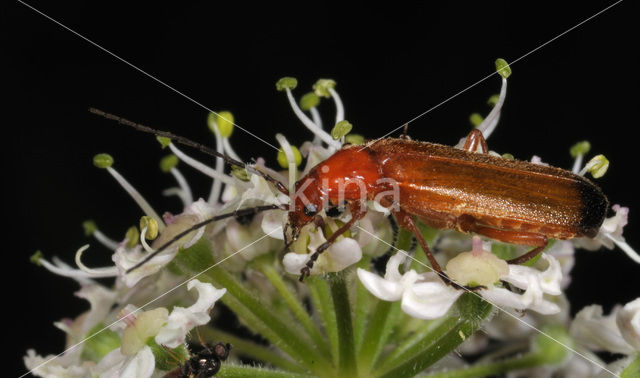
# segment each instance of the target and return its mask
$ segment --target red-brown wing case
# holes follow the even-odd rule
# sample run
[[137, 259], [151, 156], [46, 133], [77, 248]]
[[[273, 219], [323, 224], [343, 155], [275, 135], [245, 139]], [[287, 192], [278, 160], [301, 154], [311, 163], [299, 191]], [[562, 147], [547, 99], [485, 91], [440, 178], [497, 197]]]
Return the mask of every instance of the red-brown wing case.
[[410, 140], [388, 138], [367, 145], [367, 150], [374, 154], [380, 163], [382, 176], [396, 180], [400, 189], [400, 205], [406, 211], [428, 221], [436, 213], [451, 217], [471, 216], [481, 224], [503, 229], [539, 233], [552, 238], [565, 239], [578, 236], [595, 237], [604, 219], [608, 206], [607, 198], [596, 185], [583, 177], [558, 168], [466, 151], [447, 146]]

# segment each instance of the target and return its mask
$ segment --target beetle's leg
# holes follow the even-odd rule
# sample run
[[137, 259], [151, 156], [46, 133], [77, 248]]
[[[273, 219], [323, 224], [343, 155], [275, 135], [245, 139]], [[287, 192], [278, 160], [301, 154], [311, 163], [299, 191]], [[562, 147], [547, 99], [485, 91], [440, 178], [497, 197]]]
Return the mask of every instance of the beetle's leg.
[[472, 232], [500, 241], [513, 244], [530, 246], [534, 246], [535, 248], [521, 256], [507, 261], [510, 264], [521, 264], [529, 260], [537, 255], [547, 247], [548, 243], [548, 238], [544, 235], [535, 233], [518, 231], [512, 231], [484, 226], [477, 224], [475, 220], [471, 217], [464, 216], [459, 218], [458, 229], [464, 232]]
[[434, 271], [438, 274], [445, 284], [450, 285], [459, 290], [475, 291], [487, 288], [484, 286], [476, 286], [472, 287], [460, 285], [450, 279], [447, 274], [443, 271], [430, 250], [420, 231], [416, 225], [411, 215], [402, 210], [398, 210], [394, 215], [401, 227], [406, 229], [412, 232], [421, 246], [431, 264]]
[[473, 129], [468, 135], [464, 144], [463, 149], [470, 152], [476, 152], [479, 144], [483, 154], [487, 154], [489, 150], [487, 143], [481, 131], [477, 129]]
[[309, 276], [315, 262], [320, 255], [333, 244], [338, 237], [350, 229], [356, 221], [362, 218], [366, 213], [366, 207], [359, 201], [349, 204], [352, 217], [350, 220], [332, 234], [327, 240], [327, 241], [320, 245], [310, 257], [306, 264], [306, 266], [301, 269], [299, 278], [300, 282], [303, 282], [305, 278]]
[[413, 233], [426, 255], [432, 267], [438, 274], [442, 276], [446, 276], [430, 250], [420, 231], [416, 225], [411, 215], [403, 210], [398, 211], [393, 213], [395, 217], [401, 227], [406, 229]]

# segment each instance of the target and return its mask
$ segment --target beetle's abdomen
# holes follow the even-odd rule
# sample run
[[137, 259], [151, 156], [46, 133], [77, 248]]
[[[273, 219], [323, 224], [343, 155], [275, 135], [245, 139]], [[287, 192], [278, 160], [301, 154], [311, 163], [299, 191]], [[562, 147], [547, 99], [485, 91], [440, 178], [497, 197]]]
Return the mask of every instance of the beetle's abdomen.
[[450, 147], [421, 142], [392, 139], [386, 142], [386, 149], [375, 145], [371, 147], [382, 162], [383, 176], [392, 178], [397, 181], [400, 189], [400, 202], [404, 210], [419, 217], [432, 217], [434, 213], [456, 218], [465, 215], [473, 217], [481, 224], [503, 229], [543, 234], [553, 238], [566, 239], [578, 236], [595, 236], [606, 215], [608, 201], [599, 188], [585, 178], [561, 169], [525, 162], [505, 159], [484, 154], [472, 153]]

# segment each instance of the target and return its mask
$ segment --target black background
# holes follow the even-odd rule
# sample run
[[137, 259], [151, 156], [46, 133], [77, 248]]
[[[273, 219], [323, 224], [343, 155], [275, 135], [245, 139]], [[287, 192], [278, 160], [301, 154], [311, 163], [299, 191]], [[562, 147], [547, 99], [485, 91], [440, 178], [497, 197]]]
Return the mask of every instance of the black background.
[[[500, 56], [512, 62], [613, 3], [601, 1], [572, 6], [548, 1], [516, 6], [494, 2], [481, 4], [457, 2], [372, 5], [366, 2], [333, 6], [321, 3], [286, 6], [214, 3], [191, 5], [119, 5], [112, 2], [68, 4], [33, 2], [34, 7], [213, 110], [231, 109], [239, 125], [275, 146], [275, 133], [282, 132], [296, 145], [312, 137], [291, 112], [284, 94], [276, 92], [273, 84], [282, 76], [296, 76], [299, 81], [296, 96], [306, 93], [317, 78], [334, 78], [355, 131], [369, 137], [380, 137], [494, 72], [494, 60]], [[205, 124], [207, 111], [25, 6], [14, 2], [3, 11], [3, 61], [10, 65], [4, 72], [5, 112], [3, 123], [4, 249], [3, 258], [4, 326], [12, 329], [4, 340], [16, 353], [7, 357], [22, 375], [21, 357], [30, 346], [42, 354], [62, 352], [65, 337], [51, 323], [65, 317], [75, 317], [87, 308], [86, 302], [73, 296], [78, 284], [29, 263], [29, 256], [38, 249], [72, 263], [75, 250], [89, 241], [94, 246], [86, 256], [95, 265], [108, 264], [111, 255], [94, 241], [84, 237], [80, 222], [91, 217], [106, 234], [118, 239], [141, 216], [139, 209], [106, 172], [92, 167], [92, 155], [106, 151], [115, 157], [115, 167], [143, 193], [157, 211], [180, 211], [180, 203], [159, 193], [175, 183], [157, 168], [162, 153], [154, 139], [88, 114], [87, 108], [93, 106], [160, 129], [168, 130], [202, 142], [212, 141]], [[631, 245], [640, 248], [636, 175], [637, 171], [637, 61], [630, 58], [638, 42], [631, 39], [630, 2], [621, 3], [515, 63], [501, 123], [489, 140], [490, 149], [528, 159], [535, 153], [553, 165], [570, 168], [569, 145], [586, 138], [592, 142], [592, 153], [604, 153], [612, 163], [606, 177], [597, 180], [611, 201], [632, 208], [625, 234]], [[574, 312], [591, 303], [602, 303], [607, 311], [613, 304], [637, 298], [639, 267], [618, 250], [593, 253], [578, 251], [573, 283], [568, 292]], [[451, 145], [468, 132], [470, 112], [487, 113], [486, 98], [499, 91], [500, 80], [495, 75], [410, 123], [411, 137]], [[263, 155], [274, 166], [275, 150], [236, 128], [231, 142], [245, 160]], [[208, 196], [209, 180], [183, 166], [196, 195]], [[333, 117], [333, 105], [325, 102], [325, 123]]]

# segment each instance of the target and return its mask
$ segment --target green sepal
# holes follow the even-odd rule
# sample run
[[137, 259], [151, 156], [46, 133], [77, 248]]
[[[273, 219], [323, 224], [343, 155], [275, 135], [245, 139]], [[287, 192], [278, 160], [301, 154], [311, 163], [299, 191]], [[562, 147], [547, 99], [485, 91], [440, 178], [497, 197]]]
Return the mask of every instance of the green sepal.
[[169, 371], [178, 367], [178, 363], [183, 363], [189, 359], [190, 355], [186, 347], [182, 345], [172, 349], [157, 344], [152, 336], [145, 344], [150, 347], [155, 359], [155, 368], [164, 371]]

